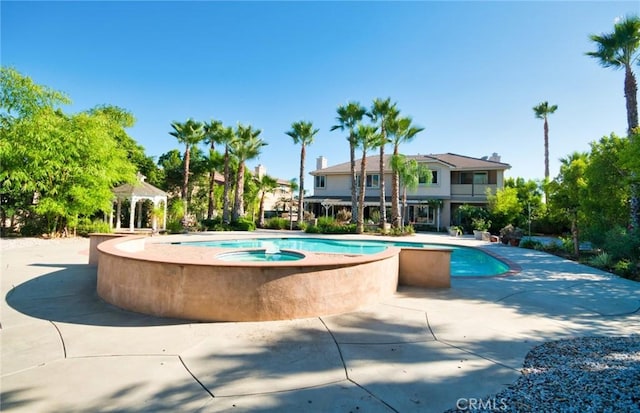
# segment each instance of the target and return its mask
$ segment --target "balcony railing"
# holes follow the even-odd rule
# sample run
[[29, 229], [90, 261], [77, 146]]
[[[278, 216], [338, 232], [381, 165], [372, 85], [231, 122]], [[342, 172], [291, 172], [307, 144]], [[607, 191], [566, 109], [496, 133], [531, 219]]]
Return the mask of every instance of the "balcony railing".
[[494, 194], [497, 189], [497, 185], [493, 184], [451, 184], [451, 194], [453, 197], [457, 196], [472, 197], [476, 197], [480, 199], [486, 199], [486, 189], [489, 188]]

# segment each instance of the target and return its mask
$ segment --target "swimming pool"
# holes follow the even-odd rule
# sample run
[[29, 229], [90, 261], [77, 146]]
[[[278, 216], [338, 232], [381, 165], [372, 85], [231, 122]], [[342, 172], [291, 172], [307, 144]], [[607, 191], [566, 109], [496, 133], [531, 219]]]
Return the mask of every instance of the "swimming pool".
[[458, 277], [492, 276], [504, 274], [510, 269], [507, 264], [476, 248], [439, 244], [431, 244], [412, 242], [380, 241], [366, 240], [334, 239], [312, 238], [254, 238], [252, 239], [239, 239], [203, 241], [178, 242], [173, 244], [206, 247], [229, 248], [260, 248], [268, 250], [297, 250], [322, 253], [345, 254], [349, 255], [354, 254], [376, 254], [385, 250], [390, 246], [416, 248], [427, 248], [431, 247], [444, 248], [452, 250], [451, 259], [451, 276]]

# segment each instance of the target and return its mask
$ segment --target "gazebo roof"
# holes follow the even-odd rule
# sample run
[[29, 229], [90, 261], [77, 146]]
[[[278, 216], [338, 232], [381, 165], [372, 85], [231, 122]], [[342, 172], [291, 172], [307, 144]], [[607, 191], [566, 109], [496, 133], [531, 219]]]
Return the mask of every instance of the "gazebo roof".
[[112, 192], [119, 198], [125, 198], [138, 197], [147, 198], [168, 197], [168, 194], [160, 189], [148, 183], [144, 182], [145, 176], [138, 174], [138, 181], [134, 184], [124, 184], [112, 189]]

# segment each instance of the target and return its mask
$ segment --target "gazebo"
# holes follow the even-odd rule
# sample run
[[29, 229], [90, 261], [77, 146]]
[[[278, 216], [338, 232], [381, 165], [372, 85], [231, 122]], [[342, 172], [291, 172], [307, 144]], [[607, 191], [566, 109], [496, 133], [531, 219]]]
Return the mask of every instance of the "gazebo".
[[[135, 228], [134, 226], [137, 208], [137, 228], [142, 228], [142, 205], [139, 201], [149, 200], [153, 202], [154, 210], [162, 203], [164, 206], [163, 220], [161, 230], [166, 229], [167, 206], [167, 193], [152, 185], [145, 182], [146, 177], [138, 172], [138, 181], [134, 184], [124, 184], [111, 190], [115, 196], [116, 210], [116, 217], [115, 230], [121, 229], [121, 219], [120, 221], [122, 201], [130, 199], [130, 216], [129, 229], [132, 233]], [[113, 225], [113, 209], [112, 207], [110, 224]], [[157, 230], [157, 224], [154, 219], [153, 226], [153, 230]]]

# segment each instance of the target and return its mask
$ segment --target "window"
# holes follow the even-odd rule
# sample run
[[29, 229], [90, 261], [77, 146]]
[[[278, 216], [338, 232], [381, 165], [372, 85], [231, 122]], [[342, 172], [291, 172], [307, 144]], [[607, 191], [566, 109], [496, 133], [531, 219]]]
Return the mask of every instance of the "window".
[[315, 176], [314, 180], [314, 184], [315, 188], [325, 188], [325, 183], [326, 185], [325, 178], [327, 177], [323, 176]]
[[[378, 188], [379, 186], [379, 174], [367, 174], [366, 176], [366, 180], [365, 184], [366, 188]], [[360, 186], [360, 175], [356, 175], [356, 187], [359, 188]]]
[[417, 207], [417, 217], [416, 221], [421, 223], [430, 224], [435, 224], [435, 209], [427, 205], [422, 205]]
[[436, 170], [428, 170], [431, 174], [431, 182], [429, 182], [429, 174], [427, 174], [419, 176], [418, 181], [420, 185], [423, 185], [431, 183], [432, 184], [438, 184], [438, 171]]
[[475, 172], [473, 176], [473, 183], [476, 184], [486, 184], [488, 183], [487, 174], [486, 172]]
[[488, 176], [487, 172], [462, 172], [460, 175], [460, 184], [488, 184]]

